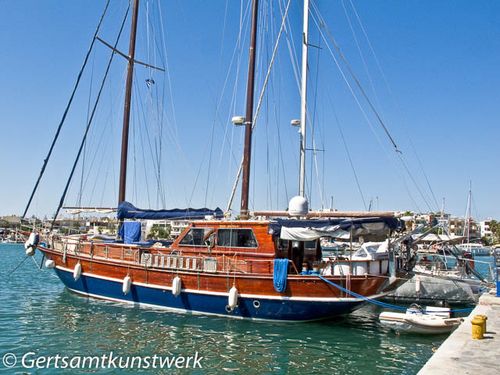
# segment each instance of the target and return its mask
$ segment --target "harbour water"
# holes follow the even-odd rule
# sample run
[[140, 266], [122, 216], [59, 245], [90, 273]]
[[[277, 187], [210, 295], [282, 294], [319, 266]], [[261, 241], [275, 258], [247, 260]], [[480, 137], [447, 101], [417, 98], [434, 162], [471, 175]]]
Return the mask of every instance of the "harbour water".
[[[0, 245], [1, 262], [0, 267], [0, 354], [13, 353], [19, 358], [28, 351], [43, 356], [100, 356], [111, 352], [120, 356], [191, 356], [198, 352], [202, 368], [187, 371], [193, 373], [245, 372], [250, 373], [318, 373], [326, 371], [331, 374], [416, 374], [447, 336], [398, 335], [379, 326], [377, 319], [380, 310], [369, 305], [344, 318], [324, 322], [292, 324], [254, 322], [174, 313], [85, 298], [73, 294], [64, 288], [52, 271], [40, 268], [29, 258], [13, 273], [8, 275], [25, 257], [22, 245]], [[97, 373], [116, 373], [116, 369], [100, 369]], [[35, 373], [52, 374], [53, 369], [41, 369]], [[6, 370], [0, 362], [0, 372]], [[39, 255], [34, 259], [40, 264]]]

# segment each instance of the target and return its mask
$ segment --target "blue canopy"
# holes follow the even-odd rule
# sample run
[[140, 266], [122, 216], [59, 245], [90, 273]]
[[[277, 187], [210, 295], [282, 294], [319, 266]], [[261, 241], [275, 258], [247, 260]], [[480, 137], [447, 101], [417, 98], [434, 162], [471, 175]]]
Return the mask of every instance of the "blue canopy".
[[139, 219], [160, 220], [165, 219], [169, 220], [176, 219], [186, 219], [184, 220], [202, 219], [206, 216], [213, 216], [217, 218], [223, 217], [223, 212], [219, 207], [214, 210], [211, 210], [207, 208], [195, 209], [191, 208], [181, 209], [176, 208], [168, 210], [146, 210], [137, 208], [130, 203], [125, 201], [124, 201], [119, 204], [117, 212], [117, 218], [121, 220], [126, 219]]

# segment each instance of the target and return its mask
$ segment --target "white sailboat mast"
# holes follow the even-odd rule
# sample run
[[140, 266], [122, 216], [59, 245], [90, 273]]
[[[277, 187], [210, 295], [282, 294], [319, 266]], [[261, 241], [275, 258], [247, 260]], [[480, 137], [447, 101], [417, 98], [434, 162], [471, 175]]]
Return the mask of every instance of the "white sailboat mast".
[[467, 237], [468, 250], [470, 250], [470, 233], [471, 219], [472, 189], [472, 183], [470, 180], [469, 185], [469, 189], [467, 203], [464, 231], [463, 235]]
[[301, 107], [300, 130], [300, 159], [299, 182], [299, 195], [305, 198], [305, 163], [306, 141], [306, 121], [307, 99], [307, 74], [308, 52], [308, 38], [309, 4], [309, 0], [304, 0], [303, 28], [302, 49], [302, 63], [301, 86]]

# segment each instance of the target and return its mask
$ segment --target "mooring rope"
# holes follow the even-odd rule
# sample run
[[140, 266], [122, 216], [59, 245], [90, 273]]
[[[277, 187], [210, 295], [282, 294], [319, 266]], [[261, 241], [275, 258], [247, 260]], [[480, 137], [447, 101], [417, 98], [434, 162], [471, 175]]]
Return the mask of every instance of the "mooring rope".
[[[402, 311], [406, 311], [407, 307], [392, 304], [376, 300], [362, 295], [345, 288], [340, 285], [333, 282], [327, 279], [320, 275], [317, 275], [317, 277], [326, 283], [333, 286], [342, 291], [352, 296], [363, 300], [369, 303], [382, 307]], [[473, 310], [473, 308], [464, 308], [462, 309], [456, 309], [450, 310], [450, 313], [469, 312]]]

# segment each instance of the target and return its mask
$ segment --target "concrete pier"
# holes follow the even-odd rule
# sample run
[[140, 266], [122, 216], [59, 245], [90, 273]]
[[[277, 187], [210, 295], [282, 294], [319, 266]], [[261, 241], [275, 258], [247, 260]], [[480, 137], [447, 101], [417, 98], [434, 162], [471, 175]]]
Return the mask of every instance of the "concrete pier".
[[[450, 375], [475, 374], [473, 375], [500, 374], [500, 297], [496, 297], [496, 290], [493, 291], [480, 297], [479, 303], [471, 313], [465, 320], [443, 343], [420, 371], [417, 375]], [[476, 340], [472, 339], [472, 327], [471, 323], [472, 317], [479, 314], [487, 315], [487, 330], [483, 340]]]

